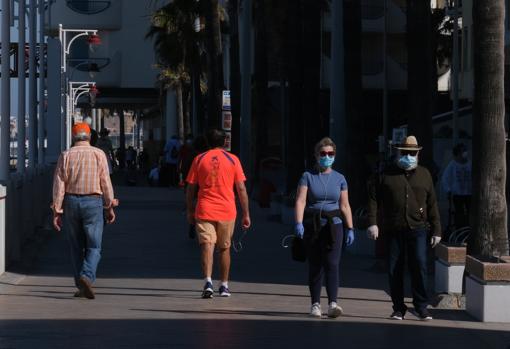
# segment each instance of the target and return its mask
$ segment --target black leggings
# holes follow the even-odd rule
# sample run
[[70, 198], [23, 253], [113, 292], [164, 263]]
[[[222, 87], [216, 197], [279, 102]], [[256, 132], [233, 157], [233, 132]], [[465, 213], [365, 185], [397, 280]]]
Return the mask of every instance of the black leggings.
[[312, 304], [316, 303], [320, 303], [320, 298], [323, 280], [325, 275], [326, 286], [326, 290], [328, 297], [328, 303], [337, 301], [339, 282], [339, 266], [343, 243], [343, 229], [342, 224], [334, 224], [335, 234], [335, 242], [328, 250], [329, 237], [331, 233], [328, 225], [322, 228], [319, 234], [319, 238], [312, 243], [310, 240], [307, 240], [307, 255], [309, 267], [309, 287]]

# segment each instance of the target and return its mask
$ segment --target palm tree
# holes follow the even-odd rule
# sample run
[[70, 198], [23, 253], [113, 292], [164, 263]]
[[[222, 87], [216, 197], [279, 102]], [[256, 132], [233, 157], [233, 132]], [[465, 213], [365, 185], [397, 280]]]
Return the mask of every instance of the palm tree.
[[497, 254], [508, 255], [507, 210], [505, 198], [506, 165], [505, 158], [505, 130], [504, 125], [505, 111], [504, 88], [504, 30], [505, 0], [475, 0], [473, 4], [474, 64], [474, 85], [473, 156], [473, 186], [472, 231], [471, 238], [468, 244], [468, 253], [486, 255]]
[[194, 30], [194, 23], [196, 18], [201, 15], [201, 9], [195, 1], [183, 0], [176, 0], [158, 9], [152, 16], [152, 24], [145, 38], [154, 38], [154, 45], [160, 68], [159, 80], [164, 90], [170, 87], [176, 91], [178, 115], [178, 122], [179, 136], [183, 137], [189, 130], [190, 121], [183, 118], [189, 118], [189, 112], [184, 113], [184, 110], [189, 110], [189, 106], [185, 107], [183, 96], [189, 94], [190, 84], [190, 76], [200, 76], [200, 44], [203, 40], [203, 34]]

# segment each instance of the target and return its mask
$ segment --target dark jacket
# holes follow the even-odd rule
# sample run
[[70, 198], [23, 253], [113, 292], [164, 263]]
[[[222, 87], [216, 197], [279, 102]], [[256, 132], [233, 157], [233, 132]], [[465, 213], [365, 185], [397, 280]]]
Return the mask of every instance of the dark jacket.
[[324, 218], [327, 220], [326, 226], [330, 233], [327, 238], [327, 247], [330, 248], [334, 245], [336, 237], [336, 232], [332, 229], [333, 223], [333, 218], [335, 217], [342, 218], [342, 214], [340, 210], [325, 211], [314, 209], [306, 208], [304, 214], [305, 238], [309, 240], [313, 243], [319, 238], [320, 231], [324, 228], [321, 224], [321, 219]]
[[369, 183], [368, 218], [369, 225], [377, 225], [377, 217], [378, 209], [382, 209], [383, 226], [385, 231], [403, 231], [411, 229], [429, 228], [434, 236], [441, 236], [440, 218], [436, 198], [434, 186], [430, 173], [426, 168], [419, 166], [414, 170], [410, 171], [405, 171], [399, 168], [395, 165], [392, 165], [386, 169], [382, 175], [379, 175]]

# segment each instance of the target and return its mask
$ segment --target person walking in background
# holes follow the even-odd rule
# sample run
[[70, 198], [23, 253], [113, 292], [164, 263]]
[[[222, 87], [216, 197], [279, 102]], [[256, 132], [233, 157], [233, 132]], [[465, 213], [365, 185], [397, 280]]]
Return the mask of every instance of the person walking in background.
[[90, 146], [90, 127], [85, 123], [77, 123], [72, 128], [72, 134], [74, 146], [60, 155], [54, 175], [53, 186], [53, 202], [51, 206], [53, 211], [53, 226], [58, 231], [63, 230], [69, 242], [74, 273], [75, 284], [79, 288], [74, 297], [84, 297], [94, 300], [95, 296], [92, 286], [96, 278], [96, 272], [101, 255], [102, 236], [105, 216], [107, 223], [113, 223], [115, 219], [114, 207], [119, 203], [114, 197], [113, 187], [109, 175], [107, 160], [104, 152], [97, 148]]
[[368, 236], [374, 240], [379, 237], [378, 218], [378, 210], [382, 209], [383, 214], [384, 230], [386, 236], [389, 279], [391, 297], [393, 304], [393, 312], [390, 319], [401, 320], [405, 318], [407, 307], [404, 302], [404, 269], [407, 255], [407, 260], [411, 277], [414, 311], [420, 320], [432, 320], [431, 316], [427, 309], [429, 302], [427, 287], [427, 247], [429, 239], [429, 229], [432, 234], [430, 245], [434, 248], [441, 240], [441, 230], [439, 213], [432, 179], [428, 169], [418, 165], [418, 155], [421, 148], [414, 136], [408, 136], [403, 143], [395, 146], [397, 151], [395, 163], [384, 169], [383, 173], [369, 183], [368, 214], [369, 226], [367, 230]]
[[179, 151], [178, 162], [179, 185], [185, 187], [185, 180], [189, 171], [192, 162], [195, 156], [198, 155], [193, 148], [193, 138], [191, 134], [186, 137], [184, 144], [181, 147]]
[[[337, 303], [339, 280], [339, 266], [344, 239], [348, 247], [354, 242], [354, 235], [352, 215], [348, 197], [347, 182], [343, 175], [332, 169], [336, 152], [336, 146], [332, 139], [325, 137], [316, 144], [314, 153], [317, 163], [314, 170], [305, 172], [298, 183], [295, 207], [295, 233], [298, 238], [304, 239], [309, 267], [309, 274], [308, 281], [311, 299], [311, 307], [310, 316], [322, 318], [320, 299], [324, 277], [325, 281], [329, 307], [327, 313], [328, 317], [335, 318], [342, 314], [343, 310]], [[344, 224], [347, 230], [344, 235]]]
[[84, 118], [84, 122], [90, 127], [91, 134], [90, 141], [90, 145], [95, 146], [98, 140], [98, 134], [96, 130], [92, 128], [92, 118], [89, 116], [88, 116]]
[[[214, 130], [207, 131], [207, 140], [211, 149], [199, 155], [194, 159], [187, 177], [188, 186], [186, 193], [187, 217], [189, 224], [195, 224], [198, 239], [201, 249], [201, 262], [205, 283], [202, 294], [202, 298], [212, 298], [214, 294], [212, 280], [213, 256], [215, 245], [219, 255], [220, 265], [220, 279], [219, 296], [228, 298], [231, 294], [228, 283], [230, 264], [230, 248], [236, 220], [236, 207], [234, 187], [238, 195], [242, 210], [242, 229], [247, 230], [251, 224], [247, 191], [244, 182], [246, 180], [239, 158], [223, 149], [226, 137], [225, 131]], [[195, 208], [194, 201], [198, 189], [197, 203]]]
[[113, 172], [113, 168], [115, 163], [115, 156], [112, 143], [110, 138], [109, 137], [109, 130], [105, 128], [102, 128], [99, 135], [100, 136], [96, 143], [95, 147], [96, 147], [102, 150], [105, 154], [107, 159], [109, 172], [110, 176]]
[[163, 175], [167, 177], [168, 184], [175, 187], [178, 186], [178, 181], [179, 181], [177, 169], [179, 153], [181, 147], [181, 143], [177, 136], [178, 135], [173, 135], [170, 140], [167, 141], [163, 150], [164, 156], [164, 163], [160, 179]]
[[448, 196], [448, 201], [453, 202], [454, 210], [454, 219], [455, 227], [458, 228], [464, 227], [469, 225], [470, 209], [472, 189], [472, 166], [468, 156], [467, 148], [464, 144], [460, 143], [453, 148], [453, 158], [448, 165], [445, 170], [442, 177], [442, 184], [444, 189]]

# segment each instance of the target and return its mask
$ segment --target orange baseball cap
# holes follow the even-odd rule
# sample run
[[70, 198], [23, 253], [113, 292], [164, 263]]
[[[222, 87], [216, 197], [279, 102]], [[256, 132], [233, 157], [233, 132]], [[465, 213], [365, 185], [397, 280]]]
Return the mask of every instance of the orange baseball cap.
[[73, 125], [72, 130], [72, 135], [75, 136], [82, 133], [90, 134], [91, 133], [89, 125], [87, 123], [81, 122], [83, 123], [77, 123]]

